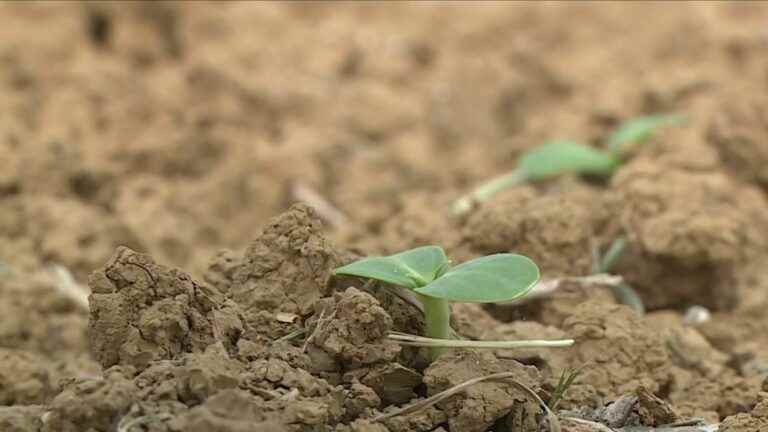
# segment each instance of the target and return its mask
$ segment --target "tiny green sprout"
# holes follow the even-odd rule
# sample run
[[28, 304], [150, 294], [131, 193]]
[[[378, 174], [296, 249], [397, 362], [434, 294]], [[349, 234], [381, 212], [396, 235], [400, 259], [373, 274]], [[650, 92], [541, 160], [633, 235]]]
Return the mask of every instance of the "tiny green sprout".
[[590, 175], [608, 177], [619, 167], [630, 150], [647, 139], [654, 132], [662, 127], [681, 124], [685, 118], [679, 115], [651, 115], [632, 119], [624, 123], [609, 136], [606, 141], [607, 150], [601, 150], [570, 140], [562, 140], [550, 141], [523, 154], [518, 160], [516, 169], [510, 173], [491, 180], [474, 189], [471, 193], [462, 197], [453, 203], [452, 210], [453, 215], [461, 215], [471, 210], [475, 203], [485, 202], [498, 192], [521, 183], [539, 181], [566, 174]]
[[685, 117], [677, 114], [658, 114], [639, 117], [635, 118], [624, 123], [607, 138], [607, 149], [615, 158], [620, 158], [636, 146], [646, 140], [656, 131], [664, 127], [682, 125], [685, 121]]
[[[435, 246], [425, 246], [384, 257], [368, 257], [336, 269], [333, 274], [369, 278], [404, 287], [414, 292], [421, 303], [425, 314], [426, 334], [429, 338], [445, 340], [451, 338], [449, 301], [484, 303], [508, 301], [526, 295], [538, 281], [540, 276], [538, 268], [534, 262], [525, 256], [507, 253], [495, 254], [475, 259], [453, 267], [442, 248]], [[436, 358], [445, 348], [431, 345], [432, 358]]]
[[549, 406], [552, 411], [556, 410], [558, 405], [562, 400], [566, 392], [575, 382], [582, 373], [582, 368], [567, 368], [563, 370], [558, 382], [553, 391], [549, 401]]

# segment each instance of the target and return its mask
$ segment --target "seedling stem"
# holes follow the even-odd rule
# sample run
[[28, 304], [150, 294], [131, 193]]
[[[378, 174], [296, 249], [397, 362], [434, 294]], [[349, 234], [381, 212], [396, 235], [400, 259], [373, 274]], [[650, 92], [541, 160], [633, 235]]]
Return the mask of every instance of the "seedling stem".
[[528, 176], [522, 170], [515, 170], [508, 174], [500, 176], [485, 183], [479, 186], [472, 191], [455, 202], [452, 209], [454, 214], [463, 214], [471, 210], [473, 206], [477, 203], [485, 202], [500, 191], [510, 188], [514, 186], [528, 181]]
[[[426, 335], [431, 338], [438, 339], [450, 339], [451, 335], [450, 318], [450, 309], [449, 302], [444, 299], [423, 295], [416, 293], [424, 308], [425, 314]], [[445, 347], [433, 347], [431, 351], [432, 361], [445, 351]]]

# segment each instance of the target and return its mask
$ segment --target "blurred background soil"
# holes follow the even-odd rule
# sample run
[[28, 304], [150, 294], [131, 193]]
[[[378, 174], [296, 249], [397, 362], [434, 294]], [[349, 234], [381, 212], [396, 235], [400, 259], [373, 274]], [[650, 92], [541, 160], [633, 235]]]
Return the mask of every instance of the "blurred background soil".
[[[7, 405], [41, 403], [59, 391], [60, 378], [90, 376], [101, 372], [89, 355], [85, 329], [89, 317], [56, 291], [51, 265], [63, 266], [81, 285], [123, 245], [150, 255], [158, 262], [201, 277], [219, 249], [243, 250], [270, 219], [298, 201], [328, 201], [338, 212], [325, 213], [325, 235], [341, 248], [364, 254], [386, 253], [426, 243], [441, 243], [458, 259], [512, 249], [533, 256], [548, 276], [588, 274], [593, 246], [604, 246], [619, 234], [628, 236], [632, 247], [617, 271], [636, 284], [652, 312], [671, 315], [697, 303], [711, 308], [719, 318], [699, 331], [731, 360], [728, 367], [747, 378], [768, 372], [766, 304], [768, 279], [764, 274], [768, 228], [768, 4], [757, 2], [647, 3], [643, 2], [415, 3], [107, 2], [4, 2], [0, 4], [0, 266], [0, 358], [12, 365], [41, 365], [19, 386], [12, 378], [0, 376], [0, 401]], [[605, 185], [568, 178], [503, 194], [463, 222], [447, 217], [448, 203], [477, 182], [510, 170], [520, 152], [553, 138], [571, 138], [595, 144], [624, 119], [659, 112], [679, 112], [689, 119], [685, 127], [666, 131], [647, 144]], [[693, 403], [692, 412], [730, 414], [747, 409]]]

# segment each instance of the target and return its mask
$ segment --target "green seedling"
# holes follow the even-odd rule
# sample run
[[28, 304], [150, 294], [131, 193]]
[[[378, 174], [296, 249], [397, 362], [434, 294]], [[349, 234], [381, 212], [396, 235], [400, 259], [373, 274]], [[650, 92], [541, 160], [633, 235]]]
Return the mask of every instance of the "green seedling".
[[[593, 267], [593, 274], [605, 274], [610, 273], [627, 247], [627, 240], [623, 237], [618, 237], [611, 245], [602, 257], [599, 257], [599, 251], [594, 251], [597, 258]], [[640, 315], [645, 315], [645, 307], [643, 301], [634, 289], [627, 283], [622, 281], [615, 285], [609, 285], [614, 295], [620, 303], [624, 304], [630, 307]]]
[[[539, 270], [535, 263], [525, 256], [505, 253], [491, 255], [475, 259], [453, 267], [442, 248], [436, 246], [424, 246], [389, 256], [366, 258], [336, 269], [333, 274], [368, 278], [400, 286], [413, 292], [423, 307], [427, 338], [393, 333], [392, 338], [406, 345], [429, 346], [434, 359], [448, 346], [478, 347], [485, 348], [499, 347], [495, 342], [465, 341], [441, 342], [452, 338], [449, 301], [484, 303], [508, 301], [526, 295], [540, 278]], [[542, 340], [542, 346], [569, 346], [573, 341], [556, 341], [560, 344], [549, 344]], [[530, 346], [521, 341], [516, 346]]]
[[607, 148], [608, 152], [618, 158], [632, 150], [635, 146], [644, 142], [656, 131], [664, 127], [682, 125], [686, 119], [683, 116], [674, 114], [658, 114], [635, 118], [624, 123], [607, 138]]
[[554, 390], [553, 391], [548, 404], [551, 410], [555, 411], [558, 405], [563, 398], [566, 392], [575, 382], [582, 372], [581, 368], [565, 368], [563, 371]]
[[570, 140], [550, 141], [525, 153], [518, 159], [517, 168], [512, 172], [494, 179], [477, 187], [469, 194], [455, 201], [452, 207], [453, 214], [458, 215], [463, 214], [472, 209], [475, 204], [486, 201], [499, 192], [503, 190], [522, 183], [539, 181], [566, 174], [575, 174], [608, 177], [621, 165], [629, 151], [650, 137], [654, 132], [662, 127], [681, 124], [684, 118], [678, 115], [652, 115], [633, 119], [624, 123], [606, 139], [606, 150], [601, 150]]

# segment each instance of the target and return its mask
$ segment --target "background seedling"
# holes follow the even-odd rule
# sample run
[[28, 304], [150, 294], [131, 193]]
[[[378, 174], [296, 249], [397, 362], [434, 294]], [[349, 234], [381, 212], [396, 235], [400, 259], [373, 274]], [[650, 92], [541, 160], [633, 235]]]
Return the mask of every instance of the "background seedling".
[[634, 289], [619, 276], [610, 274], [613, 268], [626, 248], [627, 242], [625, 238], [619, 236], [602, 256], [598, 248], [594, 247], [592, 252], [594, 262], [591, 276], [561, 277], [539, 281], [526, 296], [512, 301], [499, 303], [500, 306], [517, 306], [535, 300], [550, 297], [566, 283], [574, 283], [586, 285], [604, 285], [610, 289], [618, 302], [630, 307], [640, 315], [645, 315], [645, 308], [641, 298]]
[[[369, 257], [336, 269], [334, 274], [369, 278], [400, 286], [411, 290], [422, 304], [425, 317], [427, 338], [396, 333], [390, 337], [404, 344], [429, 346], [433, 357], [437, 357], [446, 346], [457, 346], [491, 348], [518, 346], [531, 346], [530, 341], [511, 342], [449, 341], [452, 335], [450, 324], [450, 301], [485, 303], [508, 301], [525, 295], [539, 279], [539, 269], [529, 258], [519, 255], [506, 253], [491, 255], [475, 259], [453, 267], [442, 249], [437, 246], [425, 246], [384, 257]], [[532, 346], [567, 346], [574, 342], [570, 340], [562, 341], [543, 341]]]
[[560, 175], [572, 173], [584, 175], [610, 176], [622, 162], [629, 151], [652, 135], [659, 128], [682, 123], [683, 117], [676, 115], [652, 115], [633, 119], [624, 123], [606, 139], [606, 151], [601, 150], [570, 140], [560, 140], [548, 142], [523, 154], [518, 161], [517, 168], [510, 173], [496, 178], [476, 188], [470, 193], [454, 202], [452, 209], [453, 214], [458, 215], [468, 212], [477, 203], [484, 202], [500, 191], [521, 183], [544, 180]]
[[[626, 248], [627, 242], [625, 238], [619, 236], [611, 245], [602, 257], [599, 257], [599, 251], [594, 252], [598, 256], [593, 267], [593, 274], [606, 274], [611, 272]], [[629, 306], [640, 315], [645, 315], [645, 307], [642, 300], [633, 287], [622, 280], [617, 283], [608, 285], [619, 302]]]
[[680, 125], [686, 120], [683, 116], [675, 114], [658, 114], [635, 118], [624, 123], [610, 135], [607, 140], [607, 149], [609, 153], [618, 158], [630, 151], [637, 145], [642, 143], [650, 137], [654, 132], [663, 127]]

